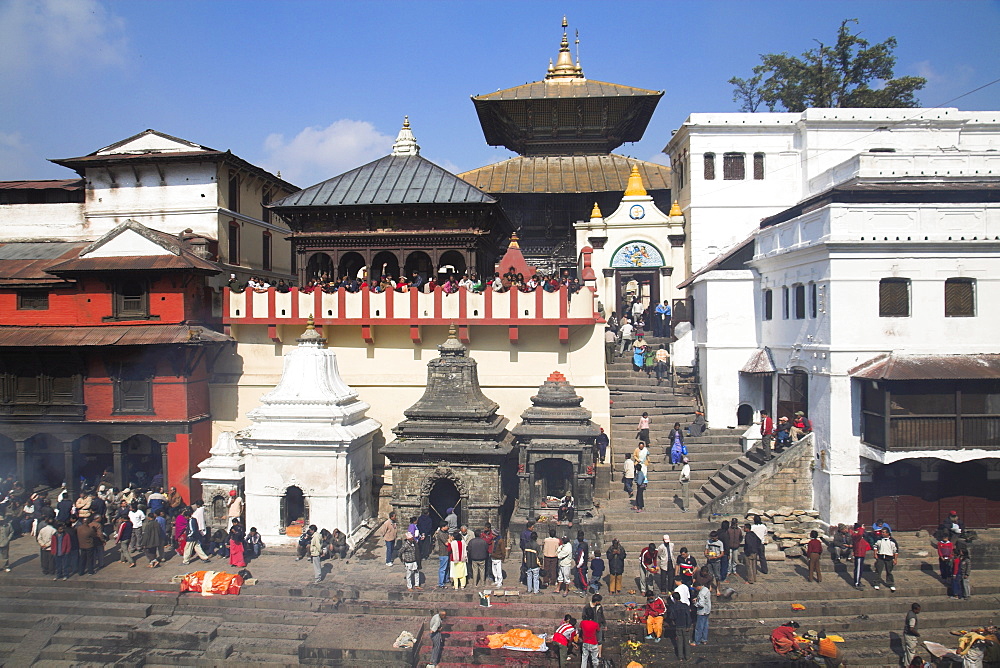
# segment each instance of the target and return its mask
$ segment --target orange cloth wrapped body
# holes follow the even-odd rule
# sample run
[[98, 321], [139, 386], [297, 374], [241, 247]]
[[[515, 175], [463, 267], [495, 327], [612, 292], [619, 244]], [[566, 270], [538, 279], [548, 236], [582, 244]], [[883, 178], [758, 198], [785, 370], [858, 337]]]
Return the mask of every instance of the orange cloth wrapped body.
[[544, 645], [544, 639], [533, 634], [530, 630], [524, 629], [512, 629], [504, 633], [491, 634], [487, 636], [488, 646], [493, 649], [504, 648], [502, 647], [523, 649], [537, 651]]
[[183, 576], [180, 587], [182, 593], [187, 591], [198, 592], [205, 594], [221, 594], [238, 595], [244, 580], [238, 575], [229, 574], [224, 572], [206, 571], [197, 571]]

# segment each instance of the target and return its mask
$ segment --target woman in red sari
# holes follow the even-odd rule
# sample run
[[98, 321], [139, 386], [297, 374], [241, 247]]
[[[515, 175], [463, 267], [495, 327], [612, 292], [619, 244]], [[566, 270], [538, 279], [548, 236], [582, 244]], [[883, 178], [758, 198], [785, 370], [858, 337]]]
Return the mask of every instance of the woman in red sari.
[[238, 519], [234, 519], [229, 534], [230, 565], [242, 568], [246, 566], [244, 555], [244, 542], [245, 532], [242, 525]]
[[174, 523], [174, 541], [176, 544], [176, 554], [183, 555], [186, 544], [186, 534], [188, 522], [188, 517], [181, 511], [176, 517]]

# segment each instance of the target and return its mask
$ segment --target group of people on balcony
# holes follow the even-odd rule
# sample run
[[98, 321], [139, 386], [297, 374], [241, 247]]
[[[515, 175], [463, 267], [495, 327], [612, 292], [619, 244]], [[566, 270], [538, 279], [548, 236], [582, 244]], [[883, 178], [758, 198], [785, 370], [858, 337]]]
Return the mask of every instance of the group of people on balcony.
[[[405, 293], [414, 290], [431, 294], [438, 286], [445, 295], [458, 293], [460, 288], [475, 293], [483, 293], [488, 286], [495, 292], [506, 292], [512, 290], [529, 293], [540, 289], [546, 292], [555, 292], [565, 286], [571, 296], [582, 288], [577, 279], [564, 272], [562, 277], [538, 272], [526, 278], [513, 267], [503, 274], [495, 272], [492, 279], [486, 280], [475, 272], [449, 273], [435, 277], [425, 277], [415, 270], [409, 279], [404, 275], [397, 278], [386, 272], [385, 265], [378, 277], [369, 277], [364, 271], [360, 277], [342, 276], [338, 279], [325, 272], [315, 276], [298, 290], [303, 293], [310, 293], [318, 289], [326, 293], [334, 293], [342, 288], [351, 294], [367, 289], [374, 293], [393, 292]], [[282, 279], [273, 286], [265, 279], [253, 275], [244, 285], [233, 273], [227, 285], [234, 292], [240, 293], [244, 291], [265, 292], [272, 287], [283, 294], [289, 292], [292, 286]]]

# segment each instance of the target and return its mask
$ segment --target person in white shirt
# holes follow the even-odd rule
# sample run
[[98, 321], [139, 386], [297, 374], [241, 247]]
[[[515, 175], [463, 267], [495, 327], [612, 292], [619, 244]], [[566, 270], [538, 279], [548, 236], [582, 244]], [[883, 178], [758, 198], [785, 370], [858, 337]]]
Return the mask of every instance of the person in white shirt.
[[626, 491], [631, 499], [633, 493], [633, 487], [635, 475], [635, 463], [631, 455], [625, 455], [625, 461], [623, 467], [623, 479], [624, 491]]
[[690, 605], [690, 588], [680, 580], [680, 576], [674, 576], [674, 583], [675, 586], [673, 592], [679, 594], [682, 603], [686, 605]]
[[619, 331], [620, 343], [619, 356], [623, 355], [626, 349], [631, 348], [634, 337], [634, 329], [631, 323], [624, 319]]
[[897, 562], [898, 556], [898, 546], [888, 529], [882, 529], [880, 538], [874, 544], [875, 559], [876, 583], [873, 588], [879, 590], [881, 584], [889, 587], [890, 591], [895, 592], [893, 569]]
[[661, 593], [666, 592], [672, 580], [673, 574], [673, 547], [668, 534], [664, 534], [661, 544], [657, 548], [658, 561], [660, 565], [659, 580], [658, 585]]
[[680, 474], [679, 480], [681, 484], [682, 492], [682, 506], [683, 512], [689, 512], [690, 501], [689, 488], [691, 476], [691, 472], [689, 460], [686, 456], [682, 460], [683, 465]]
[[129, 542], [129, 550], [133, 552], [139, 551], [139, 539], [141, 536], [141, 530], [135, 530], [136, 527], [141, 528], [146, 516], [144, 512], [138, 508], [138, 503], [133, 501], [130, 506], [130, 510], [128, 515], [134, 529], [132, 536]]

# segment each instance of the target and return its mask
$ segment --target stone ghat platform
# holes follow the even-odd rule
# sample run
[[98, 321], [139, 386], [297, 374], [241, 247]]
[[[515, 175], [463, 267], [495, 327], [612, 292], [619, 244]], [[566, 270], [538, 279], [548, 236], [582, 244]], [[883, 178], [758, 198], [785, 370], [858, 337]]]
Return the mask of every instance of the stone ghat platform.
[[[547, 592], [528, 597], [516, 583], [518, 554], [505, 561], [509, 585], [522, 595], [495, 598], [493, 607], [481, 608], [472, 584], [465, 590], [441, 589], [405, 590], [402, 565], [387, 567], [378, 559], [338, 560], [324, 564], [325, 583], [311, 586], [312, 567], [284, 551], [270, 551], [248, 566], [259, 583], [237, 596], [206, 596], [179, 592], [171, 577], [189, 570], [174, 557], [155, 569], [110, 563], [96, 575], [55, 582], [39, 574], [37, 548], [25, 537], [12, 543], [12, 573], [0, 574], [0, 660], [6, 666], [276, 666], [307, 665], [396, 667], [426, 665], [431, 649], [425, 626], [436, 608], [449, 612], [443, 668], [463, 666], [556, 666], [555, 657], [476, 648], [477, 638], [518, 626], [549, 635], [566, 612], [580, 618], [584, 599], [573, 594], [567, 598]], [[934, 572], [937, 560], [916, 554], [928, 550], [926, 537], [900, 536], [902, 551], [895, 592], [850, 588], [845, 567], [823, 562], [824, 583], [806, 583], [803, 563], [793, 559], [773, 563], [771, 573], [751, 586], [731, 577], [732, 599], [717, 599], [711, 620], [710, 645], [691, 648], [692, 662], [720, 666], [778, 666], [767, 638], [771, 629], [790, 618], [799, 621], [802, 629], [822, 629], [845, 636], [844, 655], [852, 666], [896, 666], [902, 620], [911, 602], [920, 601], [922, 638], [954, 647], [957, 641], [950, 631], [994, 622], [1000, 613], [1000, 538], [987, 530], [973, 546], [973, 597], [966, 601], [949, 599]], [[609, 626], [605, 652], [620, 666], [633, 659], [649, 667], [674, 663], [670, 638], [658, 644], [642, 640], [643, 629], [629, 621], [625, 603], [640, 600], [637, 594], [604, 597]], [[399, 650], [390, 646], [403, 629], [417, 637], [417, 647]], [[629, 560], [625, 589], [635, 589], [634, 560]], [[436, 558], [424, 564], [425, 576], [436, 579]], [[221, 559], [207, 567], [233, 571]], [[640, 641], [634, 650], [625, 644], [631, 637]], [[802, 603], [806, 610], [792, 611], [791, 603]]]

